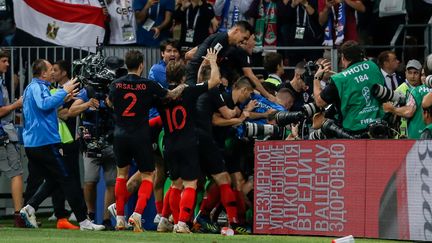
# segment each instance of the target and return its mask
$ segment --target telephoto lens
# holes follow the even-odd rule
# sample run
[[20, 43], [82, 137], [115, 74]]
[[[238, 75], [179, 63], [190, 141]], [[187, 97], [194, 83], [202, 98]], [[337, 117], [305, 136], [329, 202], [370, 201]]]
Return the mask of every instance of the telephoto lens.
[[326, 135], [330, 137], [340, 138], [345, 139], [354, 139], [354, 136], [353, 136], [349, 134], [340, 127], [336, 125], [332, 119], [326, 119], [323, 124], [321, 128], [322, 132]]
[[277, 126], [269, 124], [260, 124], [249, 122], [244, 122], [245, 130], [244, 136], [248, 138], [263, 137], [268, 137], [266, 136], [275, 137], [282, 137], [282, 131], [284, 130]]
[[376, 98], [382, 102], [386, 102], [390, 101], [399, 105], [402, 106], [406, 104], [406, 98], [404, 94], [398, 91], [393, 91], [384, 86], [378, 84], [374, 84], [372, 88], [372, 95]]

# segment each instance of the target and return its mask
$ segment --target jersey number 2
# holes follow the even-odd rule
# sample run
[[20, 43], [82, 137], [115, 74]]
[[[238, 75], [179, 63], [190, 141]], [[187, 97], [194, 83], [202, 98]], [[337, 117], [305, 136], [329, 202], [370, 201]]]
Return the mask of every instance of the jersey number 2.
[[132, 100], [128, 107], [123, 111], [122, 116], [127, 117], [133, 117], [137, 114], [135, 112], [131, 112], [129, 111], [133, 108], [137, 101], [137, 98], [135, 94], [133, 93], [126, 93], [123, 98], [123, 99], [127, 100], [126, 99], [132, 98]]

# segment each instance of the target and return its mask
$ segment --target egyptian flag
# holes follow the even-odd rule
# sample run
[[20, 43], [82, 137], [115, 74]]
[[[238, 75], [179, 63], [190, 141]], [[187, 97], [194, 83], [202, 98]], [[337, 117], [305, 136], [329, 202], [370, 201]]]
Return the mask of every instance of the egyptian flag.
[[14, 0], [14, 15], [17, 28], [22, 30], [41, 40], [63, 46], [72, 47], [95, 47], [97, 37], [101, 43], [105, 35], [104, 22], [104, 16], [101, 8], [99, 7], [82, 4], [74, 4], [56, 1], [57, 0]]

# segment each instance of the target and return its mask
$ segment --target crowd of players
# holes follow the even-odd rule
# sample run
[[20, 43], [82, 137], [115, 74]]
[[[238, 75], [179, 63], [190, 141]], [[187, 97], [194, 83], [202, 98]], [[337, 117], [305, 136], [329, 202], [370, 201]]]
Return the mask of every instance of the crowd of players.
[[[93, 98], [88, 89], [80, 90], [76, 78], [70, 81], [64, 80], [54, 91], [49, 89], [53, 82], [56, 69], [64, 70], [60, 61], [52, 66], [47, 60], [37, 59], [33, 65], [33, 79], [26, 89], [23, 98], [10, 111], [22, 105], [24, 118], [24, 146], [29, 160], [30, 176], [36, 176], [42, 179], [21, 210], [20, 215], [27, 227], [38, 228], [35, 213], [44, 199], [52, 195], [57, 198], [54, 208], [61, 228], [88, 230], [103, 230], [108, 225], [97, 225], [92, 220], [91, 190], [82, 192], [76, 165], [78, 161], [78, 147], [74, 138], [68, 138], [62, 123], [90, 110], [99, 111], [103, 105], [113, 118], [109, 145], [103, 148], [111, 151], [112, 158], [86, 164], [104, 166], [107, 184], [114, 188], [115, 203], [105, 202], [107, 209], [116, 219], [115, 229], [122, 230], [132, 227], [135, 232], [142, 232], [142, 214], [153, 191], [156, 199], [158, 231], [182, 233], [201, 232], [219, 233], [221, 227], [211, 215], [218, 215], [218, 209], [225, 209], [228, 224], [238, 235], [251, 233], [245, 210], [252, 205], [253, 143], [255, 138], [263, 139], [352, 138], [363, 138], [382, 126], [389, 104], [383, 106], [389, 95], [377, 95], [378, 91], [391, 92], [378, 65], [366, 59], [360, 46], [355, 41], [346, 41], [340, 49], [342, 72], [334, 73], [328, 60], [320, 59], [313, 63], [297, 63], [292, 81], [283, 81], [284, 68], [282, 55], [271, 52], [264, 55], [263, 66], [269, 74], [266, 80], [252, 72], [250, 55], [254, 46], [253, 30], [246, 21], [238, 21], [228, 32], [213, 34], [197, 47], [185, 54], [185, 61], [180, 59], [177, 41], [167, 40], [161, 44], [162, 61], [150, 69], [149, 79], [142, 78], [144, 55], [135, 49], [126, 53], [124, 60], [128, 72], [110, 84], [106, 97]], [[66, 198], [80, 226], [74, 226], [65, 219], [64, 204]], [[134, 192], [138, 195], [134, 212], [126, 219], [125, 204]], [[407, 106], [413, 109], [429, 91], [425, 85], [419, 100], [415, 92], [408, 98]], [[94, 158], [109, 157], [110, 152], [92, 151], [87, 145], [83, 157]], [[423, 103], [425, 123], [421, 130], [426, 127], [432, 98], [428, 97]], [[205, 191], [198, 215], [193, 214], [197, 201], [197, 193], [200, 189]], [[162, 196], [166, 173], [172, 182], [168, 191]], [[129, 169], [133, 160], [139, 171], [129, 178]], [[117, 169], [116, 176], [111, 175], [109, 163], [115, 163]], [[160, 152], [154, 146], [162, 130], [163, 138], [159, 144]], [[81, 140], [90, 130], [82, 123]], [[96, 176], [85, 175], [85, 182], [95, 182]], [[420, 130], [417, 119], [414, 130]], [[425, 75], [430, 73], [426, 66]], [[414, 123], [408, 122], [408, 129]], [[307, 120], [314, 120], [310, 125]]]

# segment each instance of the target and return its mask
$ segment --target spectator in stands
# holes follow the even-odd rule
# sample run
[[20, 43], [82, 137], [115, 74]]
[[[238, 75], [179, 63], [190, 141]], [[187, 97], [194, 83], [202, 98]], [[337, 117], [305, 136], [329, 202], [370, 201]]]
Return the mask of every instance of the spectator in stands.
[[146, 46], [151, 47], [158, 47], [161, 41], [169, 37], [169, 28], [171, 23], [172, 15], [175, 9], [175, 0], [133, 0], [133, 8], [135, 12], [135, 16], [137, 23], [137, 44]]
[[365, 7], [365, 11], [363, 12], [357, 12], [357, 26], [358, 40], [361, 45], [372, 45], [373, 43], [373, 33], [376, 20], [376, 18], [373, 12], [374, 2], [374, 0], [362, 0], [362, 4], [363, 3]]
[[196, 46], [202, 43], [209, 35], [209, 28], [215, 31], [217, 27], [217, 21], [215, 17], [213, 6], [201, 0], [181, 0], [174, 14], [175, 21], [181, 23], [181, 30], [180, 45], [183, 51], [187, 51]]
[[17, 143], [18, 139], [13, 123], [13, 111], [22, 107], [22, 98], [19, 99], [11, 104], [10, 101], [9, 94], [2, 77], [4, 73], [6, 73], [9, 66], [9, 52], [3, 49], [0, 49], [0, 115], [1, 119], [0, 132], [0, 152], [1, 156], [0, 165], [0, 173], [3, 172], [7, 177], [11, 179], [11, 191], [14, 209], [14, 227], [26, 227], [20, 216], [19, 211], [23, 204], [23, 167], [20, 160], [19, 147]]
[[425, 95], [422, 101], [423, 119], [426, 126], [423, 130], [420, 137], [422, 139], [432, 139], [432, 93], [427, 93], [429, 94]]
[[214, 4], [215, 15], [220, 17], [219, 32], [226, 32], [233, 27], [236, 22], [247, 19], [245, 15], [249, 8], [253, 0], [216, 0]]
[[[430, 19], [431, 19], [432, 13], [432, 1], [428, 0], [421, 0], [419, 1], [407, 1], [406, 5], [407, 4], [412, 4], [411, 9], [410, 7], [409, 9], [407, 5], [408, 20], [408, 24], [427, 24]], [[416, 38], [416, 43], [420, 44], [421, 46], [424, 42], [424, 28], [408, 28], [407, 30], [409, 35], [412, 37]]]
[[16, 28], [15, 27], [13, 8], [13, 1], [11, 0], [4, 0], [0, 2], [0, 46], [8, 46], [12, 45], [12, 40], [14, 36]]
[[[82, 196], [81, 189], [73, 178], [68, 172], [63, 156], [60, 150], [60, 138], [58, 130], [57, 109], [64, 103], [64, 99], [71, 99], [77, 92], [76, 87], [80, 84], [73, 80], [63, 85], [63, 89], [60, 90], [52, 96], [48, 90], [53, 72], [51, 64], [47, 61], [42, 59], [38, 59], [33, 63], [32, 68], [34, 77], [24, 92], [23, 105], [23, 114], [26, 119], [24, 124], [23, 139], [26, 152], [30, 163], [34, 163], [35, 168], [44, 176], [45, 182], [51, 190], [46, 190], [46, 193], [51, 194], [56, 188], [60, 186], [68, 201], [80, 225], [80, 230], [103, 230], [105, 226], [93, 224], [87, 217], [87, 211], [84, 199]], [[38, 191], [29, 201], [27, 205], [19, 211], [28, 228], [38, 228], [36, 221], [35, 212], [41, 202], [41, 199], [45, 199], [47, 194]]]
[[[315, 0], [310, 1], [306, 0], [279, 0], [277, 3], [277, 21], [278, 37], [277, 46], [319, 46], [322, 42], [323, 31], [318, 21], [317, 1]], [[283, 51], [285, 57], [289, 63], [294, 64], [300, 62], [304, 58], [307, 60], [314, 60], [318, 58], [320, 54], [320, 50], [302, 50], [300, 51], [291, 50], [287, 51]]]
[[277, 46], [277, 9], [276, 0], [253, 0], [246, 15], [248, 17], [250, 22], [254, 24], [255, 28], [256, 41], [256, 45], [257, 51], [261, 49], [265, 46]]
[[[373, 38], [373, 45], [389, 45], [398, 28], [400, 24], [406, 24], [406, 7], [413, 2], [419, 2], [423, 0], [418, 1], [374, 1], [373, 11], [375, 15], [373, 21], [373, 30], [372, 34]], [[402, 8], [397, 9], [395, 5], [393, 5], [397, 2], [404, 2], [407, 4], [400, 5]]]
[[109, 44], [116, 45], [120, 45], [135, 44], [137, 40], [136, 36], [137, 34], [135, 15], [132, 9], [132, 0], [121, 0], [123, 1], [115, 0], [107, 0], [107, 8], [109, 16], [109, 30], [110, 34], [109, 39]]
[[385, 79], [385, 83], [386, 87], [392, 90], [394, 90], [398, 87], [403, 83], [403, 79], [399, 76], [396, 74], [396, 70], [399, 68], [400, 62], [397, 58], [396, 53], [392, 51], [382, 51], [378, 56], [378, 64], [381, 69], [382, 74]]
[[319, 21], [320, 25], [325, 28], [323, 45], [329, 46], [336, 45], [340, 45], [346, 41], [351, 40], [357, 41], [357, 31], [356, 22], [355, 11], [363, 12], [366, 10], [364, 4], [359, 0], [318, 0]]

